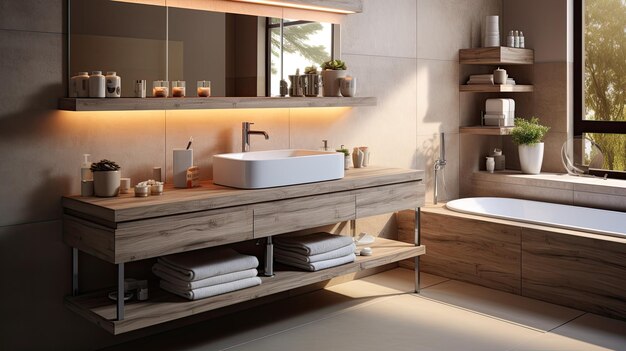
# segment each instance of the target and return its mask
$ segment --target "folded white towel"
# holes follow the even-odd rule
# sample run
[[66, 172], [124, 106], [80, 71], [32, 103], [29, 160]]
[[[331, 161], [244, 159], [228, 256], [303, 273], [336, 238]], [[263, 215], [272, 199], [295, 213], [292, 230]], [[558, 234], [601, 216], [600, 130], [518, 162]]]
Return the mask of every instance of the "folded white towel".
[[227, 283], [210, 286], [191, 290], [187, 289], [182, 289], [176, 285], [171, 284], [166, 281], [161, 280], [159, 284], [162, 289], [190, 300], [196, 300], [222, 294], [243, 289], [261, 284], [261, 279], [258, 277], [251, 277]]
[[257, 276], [258, 273], [256, 269], [252, 269], [220, 275], [193, 281], [187, 281], [183, 279], [184, 277], [176, 271], [157, 262], [152, 268], [152, 272], [157, 276], [166, 281], [183, 289], [194, 289], [226, 283], [238, 280]]
[[296, 259], [292, 259], [284, 257], [275, 257], [276, 261], [283, 263], [287, 265], [299, 268], [310, 271], [317, 271], [341, 265], [355, 261], [356, 257], [355, 253], [351, 253], [351, 254], [338, 258], [327, 260], [310, 263], [306, 263]]
[[275, 247], [274, 252], [274, 257], [283, 257], [287, 259], [292, 259], [301, 261], [304, 263], [309, 263], [322, 261], [342, 257], [348, 255], [352, 253], [356, 250], [356, 245], [352, 243], [348, 245], [341, 248], [324, 253], [315, 255], [308, 256], [296, 251], [293, 251], [287, 248]]
[[211, 277], [250, 269], [258, 267], [259, 262], [255, 256], [243, 255], [230, 248], [212, 248], [210, 249], [198, 250], [177, 254], [160, 257], [157, 262], [177, 272], [181, 280], [194, 281]]
[[328, 233], [321, 232], [312, 234], [300, 236], [277, 236], [274, 242], [276, 246], [284, 249], [288, 249], [295, 252], [300, 252], [306, 255], [315, 255], [335, 250], [346, 246], [354, 242], [352, 238], [347, 236], [335, 235]]

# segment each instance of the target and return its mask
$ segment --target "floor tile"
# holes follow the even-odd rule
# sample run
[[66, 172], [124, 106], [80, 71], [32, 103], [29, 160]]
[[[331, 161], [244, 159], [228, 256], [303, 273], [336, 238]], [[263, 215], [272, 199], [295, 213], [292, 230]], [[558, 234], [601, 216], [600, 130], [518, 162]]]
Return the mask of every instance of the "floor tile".
[[458, 281], [452, 280], [421, 290], [421, 295], [428, 298], [489, 316], [515, 323], [542, 331], [548, 331], [561, 325], [583, 314], [581, 311], [528, 298], [521, 296]]
[[[414, 283], [415, 279], [414, 271], [409, 269], [398, 268], [386, 272], [326, 288], [326, 290], [354, 298], [371, 297], [378, 297], [403, 293], [413, 293], [415, 289]], [[425, 273], [421, 273], [420, 285], [421, 289], [446, 281], [449, 279]]]
[[385, 298], [360, 308], [355, 309], [272, 336], [234, 347], [229, 350], [297, 350], [301, 351], [316, 350], [392, 350], [396, 351], [407, 350], [505, 350], [531, 338], [538, 336], [540, 332], [409, 294]]

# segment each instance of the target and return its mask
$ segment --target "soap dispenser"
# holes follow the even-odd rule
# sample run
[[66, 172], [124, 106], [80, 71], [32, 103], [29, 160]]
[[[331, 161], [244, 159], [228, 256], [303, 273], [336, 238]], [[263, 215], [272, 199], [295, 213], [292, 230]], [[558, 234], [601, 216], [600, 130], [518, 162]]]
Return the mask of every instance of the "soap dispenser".
[[90, 168], [92, 163], [89, 160], [90, 154], [83, 154], [84, 160], [81, 166], [81, 181], [88, 181], [93, 180], [93, 174]]

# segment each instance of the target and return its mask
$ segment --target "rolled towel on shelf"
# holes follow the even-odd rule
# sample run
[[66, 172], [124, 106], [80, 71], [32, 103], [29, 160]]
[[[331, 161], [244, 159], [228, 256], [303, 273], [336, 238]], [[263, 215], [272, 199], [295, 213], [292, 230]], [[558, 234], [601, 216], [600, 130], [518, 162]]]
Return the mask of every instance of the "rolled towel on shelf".
[[341, 257], [333, 259], [315, 262], [307, 263], [297, 259], [292, 259], [284, 257], [275, 257], [276, 261], [280, 262], [284, 264], [309, 271], [317, 271], [353, 262], [356, 260], [356, 256], [353, 252], [351, 254]]
[[162, 279], [159, 284], [162, 289], [190, 300], [196, 300], [214, 296], [251, 287], [260, 285], [262, 281], [259, 277], [254, 277], [250, 278], [247, 278], [231, 282], [195, 289], [182, 289], [178, 286], [170, 283]]
[[353, 241], [352, 237], [338, 235], [334, 235], [329, 233], [320, 232], [317, 233], [299, 236], [279, 236], [275, 237], [274, 242], [275, 247], [278, 247], [292, 251], [301, 253], [305, 255], [315, 255], [325, 253], [331, 251], [350, 245]]
[[283, 248], [277, 245], [274, 249], [274, 257], [283, 257], [287, 259], [290, 259], [302, 261], [304, 263], [310, 263], [322, 261], [331, 259], [338, 258], [348, 255], [352, 253], [356, 250], [356, 245], [352, 243], [348, 245], [335, 250], [329, 251], [321, 254], [313, 255], [305, 255], [297, 251], [293, 251], [287, 248], [283, 249]]
[[191, 281], [184, 280], [180, 274], [170, 268], [159, 263], [157, 263], [152, 267], [152, 271], [155, 275], [171, 284], [175, 285], [183, 289], [196, 289], [230, 282], [257, 276], [258, 273], [256, 269], [252, 269], [219, 275], [203, 279]]
[[255, 256], [245, 255], [241, 254], [230, 248], [213, 248], [211, 249], [197, 250], [183, 253], [165, 256], [158, 258], [157, 262], [162, 265], [171, 269], [181, 280], [192, 281], [203, 279], [234, 272], [242, 271], [258, 267], [259, 261]]

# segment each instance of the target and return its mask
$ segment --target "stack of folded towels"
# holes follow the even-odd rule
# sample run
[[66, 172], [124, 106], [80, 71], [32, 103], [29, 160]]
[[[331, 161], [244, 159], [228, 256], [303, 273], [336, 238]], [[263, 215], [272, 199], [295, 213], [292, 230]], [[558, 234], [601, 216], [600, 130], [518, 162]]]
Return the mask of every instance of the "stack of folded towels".
[[191, 300], [195, 300], [217, 295], [254, 286], [261, 284], [261, 280], [257, 275], [258, 260], [255, 256], [243, 255], [230, 248], [211, 248], [213, 249], [200, 250], [160, 257], [152, 268], [153, 273], [161, 278], [160, 287], [167, 291]]
[[351, 237], [330, 234], [328, 233], [316, 233], [302, 236], [284, 236], [276, 237], [274, 241], [274, 256], [277, 262], [310, 271], [317, 271], [337, 266], [355, 261], [356, 257], [354, 253], [356, 247]]

